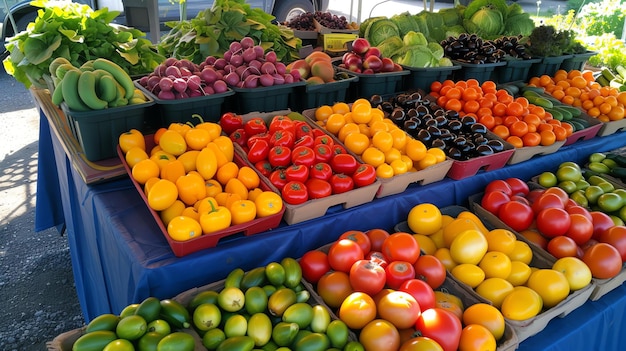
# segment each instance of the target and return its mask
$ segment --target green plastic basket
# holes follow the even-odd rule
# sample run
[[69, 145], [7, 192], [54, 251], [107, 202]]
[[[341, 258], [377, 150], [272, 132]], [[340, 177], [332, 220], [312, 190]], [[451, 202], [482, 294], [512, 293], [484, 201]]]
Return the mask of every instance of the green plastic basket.
[[[373, 95], [386, 95], [393, 94], [397, 92], [403, 91], [403, 78], [411, 73], [407, 70], [369, 74], [357, 73], [338, 66], [335, 69], [356, 75], [358, 77], [358, 81], [353, 82], [348, 92], [348, 101], [354, 101], [360, 98], [364, 98], [368, 99]], [[341, 61], [336, 61], [332, 63], [337, 66]]]
[[541, 58], [532, 58], [534, 59], [522, 60], [507, 60], [506, 65], [502, 66], [498, 66], [495, 70], [494, 79], [497, 83], [507, 83], [517, 81], [527, 81], [529, 75], [530, 69], [532, 65], [541, 61]]
[[538, 62], [532, 65], [529, 73], [529, 77], [539, 77], [543, 75], [554, 76], [556, 72], [560, 69], [562, 64], [565, 60], [573, 57], [573, 55], [561, 55], [563, 56], [548, 57], [544, 57]]
[[453, 72], [462, 68], [460, 65], [456, 64], [452, 66], [438, 67], [418, 67], [402, 66], [405, 70], [409, 70], [410, 74], [404, 77], [403, 86], [403, 90], [424, 90], [427, 94], [430, 90], [430, 87], [433, 82], [438, 81], [442, 82], [449, 78], [453, 73]]
[[91, 111], [82, 112], [72, 111], [63, 103], [62, 105], [64, 113], [69, 116], [69, 120], [73, 123], [75, 135], [79, 142], [87, 159], [92, 162], [110, 158], [117, 157], [117, 146], [119, 142], [119, 136], [123, 133], [132, 129], [137, 129], [143, 132], [146, 132], [146, 113], [150, 107], [155, 104], [154, 100], [149, 96], [146, 97], [150, 100], [145, 103]]
[[453, 80], [463, 80], [476, 79], [480, 84], [488, 80], [491, 80], [496, 68], [498, 67], [505, 66], [506, 62], [504, 61], [492, 63], [487, 63], [475, 64], [462, 62], [454, 60], [454, 64], [461, 66], [461, 69], [453, 72]]
[[315, 108], [324, 105], [331, 105], [337, 102], [342, 102], [346, 101], [346, 96], [349, 86], [353, 83], [357, 82], [359, 79], [356, 75], [348, 73], [348, 78], [322, 84], [314, 85], [307, 84], [307, 85], [296, 87], [295, 93], [291, 95], [293, 101], [291, 105], [298, 111], [303, 111], [307, 109]]
[[288, 109], [291, 101], [291, 96], [297, 87], [306, 85], [306, 81], [301, 81], [295, 83], [271, 86], [269, 87], [245, 88], [231, 88], [236, 93], [231, 97], [229, 107], [230, 111], [241, 114], [252, 112], [268, 112]]
[[594, 51], [586, 51], [588, 52], [578, 54], [574, 54], [573, 57], [564, 60], [561, 64], [560, 69], [563, 69], [567, 71], [578, 70], [582, 71], [585, 67], [586, 63], [590, 57], [594, 56], [598, 53]]

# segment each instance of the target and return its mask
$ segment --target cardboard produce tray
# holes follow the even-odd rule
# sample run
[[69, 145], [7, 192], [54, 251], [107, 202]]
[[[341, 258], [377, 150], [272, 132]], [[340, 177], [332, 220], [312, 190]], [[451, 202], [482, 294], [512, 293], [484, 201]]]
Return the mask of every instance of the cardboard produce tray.
[[545, 155], [550, 154], [556, 152], [565, 144], [566, 140], [561, 140], [563, 141], [558, 141], [553, 144], [549, 146], [529, 146], [520, 148], [516, 148], [515, 151], [507, 163], [510, 164], [516, 164], [521, 162], [526, 161], [538, 155]]
[[583, 129], [575, 132], [567, 138], [563, 146], [567, 146], [572, 144], [578, 141], [588, 140], [596, 136], [603, 126], [603, 123], [597, 119], [589, 116], [583, 113], [579, 118], [583, 118], [589, 123], [589, 127]]
[[[309, 200], [302, 204], [294, 205], [284, 202], [284, 206], [285, 212], [283, 216], [284, 221], [288, 224], [293, 224], [324, 216], [330, 207], [341, 205], [346, 209], [370, 202], [374, 199], [382, 183], [378, 180], [373, 183], [363, 187], [356, 188], [347, 192], [328, 196], [323, 198]], [[271, 112], [253, 112], [242, 115], [244, 122], [252, 118], [257, 117], [263, 118], [266, 122], [270, 121], [272, 117], [279, 115], [288, 115], [293, 111], [289, 110], [282, 110]], [[243, 151], [239, 145], [235, 145], [235, 154], [239, 153], [248, 165], [255, 169], [254, 165], [251, 165], [245, 156]], [[257, 171], [259, 177], [267, 182], [270, 189], [280, 194], [280, 191], [270, 183], [268, 179]], [[316, 124], [311, 122], [304, 118], [312, 128], [320, 129]]]
[[[215, 247], [221, 239], [241, 233], [245, 236], [257, 234], [278, 227], [285, 211], [284, 207], [279, 213], [265, 217], [257, 218], [249, 222], [233, 225], [223, 230], [207, 234], [185, 241], [177, 241], [171, 238], [164, 223], [161, 219], [158, 212], [152, 209], [148, 205], [148, 200], [141, 184], [134, 180], [131, 169], [126, 161], [122, 151], [118, 145], [118, 155], [134, 186], [140, 195], [169, 245], [176, 256], [181, 257], [199, 251], [203, 249]], [[153, 135], [145, 135], [146, 150], [150, 150], [154, 146]], [[259, 187], [265, 191], [273, 191], [269, 183], [262, 178]], [[234, 158], [234, 162], [240, 166], [246, 163], [240, 156], [235, 153]]]
[[599, 136], [603, 136], [610, 135], [615, 133], [624, 131], [626, 128], [626, 118], [623, 119], [614, 121], [607, 122], [603, 122], [601, 127], [597, 134]]
[[[595, 288], [595, 282], [592, 281], [589, 285], [579, 290], [570, 293], [568, 297], [555, 306], [543, 310], [537, 316], [521, 321], [512, 320], [505, 318], [506, 322], [511, 325], [515, 332], [520, 343], [543, 330], [550, 321], [555, 318], [562, 318], [577, 308], [581, 306], [589, 299]], [[533, 257], [529, 266], [540, 268], [551, 268], [556, 259], [542, 250], [537, 250], [537, 246], [531, 246]], [[505, 228], [491, 221], [489, 217], [484, 216], [482, 212], [476, 211], [476, 207], [470, 207], [472, 212], [476, 214], [481, 220], [488, 230], [499, 228]], [[468, 209], [461, 206], [450, 206], [441, 209], [442, 214], [446, 214], [456, 217], [461, 212]], [[399, 229], [411, 233], [405, 221], [396, 225], [395, 230]], [[469, 286], [459, 283], [474, 294], [480, 300], [487, 302], [489, 301], [476, 294]], [[512, 230], [516, 235], [518, 239], [528, 243], [528, 240], [516, 232]]]
[[[377, 178], [380, 183], [380, 187], [376, 193], [376, 197], [379, 198], [400, 193], [406, 190], [408, 186], [415, 182], [421, 185], [425, 185], [442, 180], [449, 171], [453, 164], [452, 160], [448, 158], [442, 162], [436, 164], [425, 169], [413, 172], [407, 172], [403, 174], [397, 175], [391, 178]], [[313, 128], [324, 129], [315, 123], [315, 109], [307, 109], [302, 114]], [[335, 143], [341, 145], [348, 150], [343, 143], [335, 136], [327, 132], [333, 139]], [[363, 163], [362, 159], [359, 156], [352, 153], [359, 161]]]
[[476, 157], [465, 161], [453, 160], [453, 163], [447, 175], [450, 178], [457, 180], [463, 179], [475, 175], [481, 170], [490, 171], [504, 167], [516, 151], [515, 147], [489, 131], [487, 132], [487, 138], [500, 140], [504, 146], [504, 150], [491, 155]]

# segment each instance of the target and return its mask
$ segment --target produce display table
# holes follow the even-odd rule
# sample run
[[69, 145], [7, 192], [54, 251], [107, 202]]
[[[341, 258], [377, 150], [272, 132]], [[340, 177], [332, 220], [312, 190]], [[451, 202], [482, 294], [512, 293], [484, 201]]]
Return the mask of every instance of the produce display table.
[[[517, 177], [527, 180], [545, 170], [555, 170], [560, 162], [572, 160], [583, 164], [590, 153], [615, 149], [626, 145], [625, 134], [598, 137], [562, 148], [559, 152], [459, 180], [446, 179], [424, 186], [413, 184], [403, 193], [374, 200], [370, 203], [344, 210], [341, 206], [332, 207], [324, 217], [292, 225], [283, 224], [274, 230], [246, 237], [234, 236], [220, 242], [217, 246], [177, 259], [129, 178], [121, 178], [102, 183], [87, 185], [71, 161], [46, 113], [46, 106], [39, 106], [41, 110], [36, 230], [66, 226], [77, 293], [86, 322], [103, 313], [118, 313], [129, 304], [138, 302], [149, 296], [168, 298], [186, 290], [222, 279], [234, 268], [240, 267], [245, 270], [279, 260], [286, 256], [299, 257], [308, 250], [322, 246], [334, 240], [346, 230], [380, 228], [391, 230], [395, 224], [405, 220], [410, 209], [418, 203], [430, 202], [440, 206], [458, 205], [467, 206], [467, 196], [480, 192], [490, 180]], [[521, 350], [618, 349], [626, 340], [626, 306], [626, 286], [622, 286], [595, 302], [589, 301], [566, 317], [551, 321], [545, 330], [520, 344]]]

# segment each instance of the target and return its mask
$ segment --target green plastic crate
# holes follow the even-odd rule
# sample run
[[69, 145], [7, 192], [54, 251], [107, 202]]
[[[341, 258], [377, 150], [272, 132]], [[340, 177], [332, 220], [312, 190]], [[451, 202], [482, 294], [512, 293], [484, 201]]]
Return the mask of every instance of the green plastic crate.
[[451, 77], [453, 72], [462, 68], [460, 65], [456, 64], [452, 66], [438, 67], [426, 67], [422, 68], [406, 66], [401, 66], [406, 70], [410, 71], [410, 75], [404, 76], [404, 83], [403, 81], [404, 90], [424, 90], [427, 94], [430, 90], [430, 86], [433, 82], [438, 81], [442, 82]]
[[74, 125], [76, 136], [83, 150], [85, 157], [91, 162], [117, 157], [117, 146], [119, 142], [119, 136], [123, 133], [131, 129], [137, 129], [145, 133], [146, 119], [146, 113], [150, 107], [155, 104], [154, 100], [148, 96], [149, 101], [145, 103], [92, 111], [80, 112], [69, 110], [65, 105], [63, 110], [70, 118]]
[[[358, 77], [358, 81], [353, 82], [350, 87], [347, 97], [349, 101], [354, 101], [359, 98], [364, 98], [368, 99], [373, 95], [388, 95], [403, 91], [403, 80], [404, 76], [409, 75], [410, 71], [406, 70], [391, 72], [387, 72], [371, 74], [356, 73], [340, 67], [336, 67], [335, 69], [353, 74]], [[336, 61], [332, 64], [338, 65], [341, 61]]]
[[531, 67], [529, 74], [529, 77], [539, 77], [543, 75], [554, 76], [557, 71], [561, 68], [561, 64], [567, 59], [573, 58], [573, 55], [561, 55], [563, 56], [547, 57], [543, 57], [540, 62], [534, 63]]
[[534, 59], [522, 60], [507, 60], [506, 65], [502, 66], [498, 66], [495, 70], [494, 79], [497, 83], [507, 83], [517, 81], [527, 81], [529, 76], [530, 69], [532, 65], [541, 61], [541, 58], [532, 58]]
[[155, 102], [155, 108], [156, 112], [160, 117], [160, 126], [166, 127], [173, 123], [188, 123], [197, 124], [201, 121], [193, 116], [196, 115], [201, 116], [203, 121], [208, 122], [218, 122], [223, 112], [223, 106], [226, 98], [236, 93], [230, 88], [227, 92], [197, 97], [192, 97], [183, 99], [169, 100], [158, 99], [154, 94], [149, 91], [135, 80], [135, 86], [139, 88], [146, 95], [150, 96]]
[[332, 105], [336, 102], [342, 102], [346, 101], [346, 96], [349, 86], [359, 80], [359, 77], [353, 74], [347, 73], [349, 78], [339, 80], [327, 83], [315, 85], [307, 85], [296, 87], [295, 94], [292, 95], [292, 106], [298, 111], [303, 111], [307, 109], [315, 108], [324, 105]]
[[582, 71], [584, 68], [586, 63], [590, 57], [594, 56], [598, 53], [594, 51], [586, 51], [588, 52], [578, 54], [574, 54], [573, 57], [564, 60], [561, 64], [560, 69], [563, 69], [567, 71], [578, 70]]
[[491, 80], [496, 68], [501, 66], [505, 66], [506, 62], [503, 61], [494, 63], [489, 63], [475, 64], [462, 62], [454, 60], [454, 64], [459, 64], [462, 68], [458, 70], [453, 73], [454, 80], [463, 80], [476, 79], [480, 83]]
[[229, 110], [236, 113], [243, 114], [251, 112], [268, 112], [289, 109], [292, 95], [297, 87], [306, 85], [306, 81], [301, 81], [295, 83], [271, 86], [269, 87], [245, 88], [231, 88], [235, 93], [230, 99]]

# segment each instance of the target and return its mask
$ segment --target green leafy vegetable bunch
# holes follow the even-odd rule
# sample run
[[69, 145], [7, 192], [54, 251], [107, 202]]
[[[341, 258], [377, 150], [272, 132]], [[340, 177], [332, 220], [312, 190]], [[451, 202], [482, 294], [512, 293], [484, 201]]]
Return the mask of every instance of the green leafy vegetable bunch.
[[553, 25], [542, 25], [535, 28], [532, 33], [528, 36], [526, 44], [529, 51], [533, 56], [542, 57], [560, 56], [565, 54], [582, 53], [586, 51], [586, 49], [576, 38], [575, 32], [571, 30], [557, 30]]
[[34, 83], [38, 85], [43, 81], [43, 75], [48, 73], [50, 63], [57, 57], [64, 57], [76, 66], [80, 66], [87, 61], [99, 58], [105, 58], [114, 62], [131, 75], [137, 75], [152, 71], [165, 58], [157, 53], [154, 46], [141, 30], [111, 23], [119, 15], [119, 11], [110, 11], [106, 8], [95, 10], [86, 5], [72, 2], [60, 2], [37, 0], [30, 4], [41, 8], [36, 19], [28, 25], [26, 30], [8, 39], [6, 45], [9, 55], [3, 62], [5, 71], [28, 88]]
[[190, 20], [168, 22], [165, 24], [171, 28], [169, 32], [161, 38], [160, 42], [157, 46], [158, 52], [165, 56], [181, 59], [188, 59], [195, 63], [199, 64], [209, 56], [221, 57], [233, 41], [238, 41], [247, 36], [252, 38], [266, 50], [273, 50], [277, 55], [277, 59], [283, 62], [291, 62], [299, 58], [299, 50], [302, 44], [300, 39], [295, 36], [292, 30], [274, 24], [275, 17], [258, 8], [253, 8], [243, 0], [216, 0], [211, 8], [200, 12], [196, 17]]

